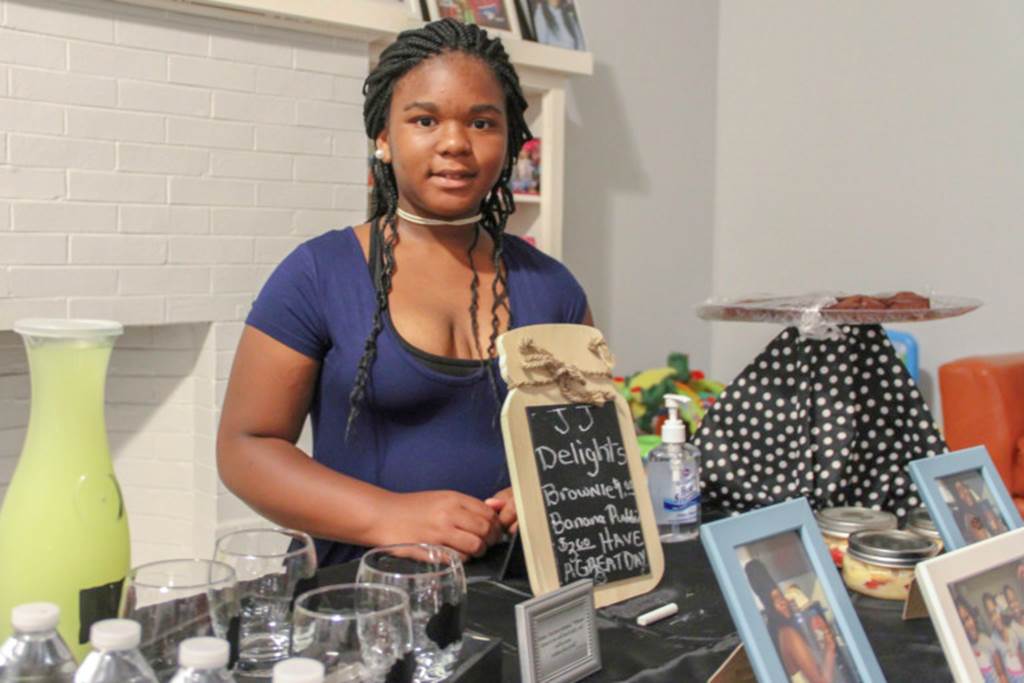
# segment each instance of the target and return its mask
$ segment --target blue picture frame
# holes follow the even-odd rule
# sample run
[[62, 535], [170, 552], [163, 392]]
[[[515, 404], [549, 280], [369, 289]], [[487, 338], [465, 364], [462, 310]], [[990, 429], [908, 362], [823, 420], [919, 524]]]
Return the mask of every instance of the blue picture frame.
[[979, 471], [985, 486], [991, 494], [996, 508], [1008, 530], [1017, 529], [1024, 525], [1020, 514], [998, 472], [985, 446], [976, 446], [939, 456], [911, 461], [908, 466], [909, 472], [947, 550], [955, 550], [971, 544], [963, 535], [948, 504], [941, 493], [939, 480], [949, 476], [975, 471]]
[[886, 683], [884, 676], [831, 557], [806, 499], [799, 498], [703, 525], [700, 532], [701, 539], [724, 596], [734, 623], [744, 644], [749, 662], [759, 681], [788, 681], [784, 666], [756, 602], [753, 590], [739, 558], [738, 551], [741, 547], [787, 532], [796, 532], [825, 598], [832, 610], [837, 628], [847, 647], [853, 667], [863, 683]]

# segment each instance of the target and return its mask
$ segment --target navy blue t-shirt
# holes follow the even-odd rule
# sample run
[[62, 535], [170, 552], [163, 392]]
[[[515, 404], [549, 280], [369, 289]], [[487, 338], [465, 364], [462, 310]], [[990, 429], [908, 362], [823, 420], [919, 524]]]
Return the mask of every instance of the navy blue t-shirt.
[[[483, 499], [510, 485], [496, 403], [484, 366], [465, 376], [455, 376], [424, 365], [404, 344], [388, 318], [377, 341], [377, 354], [367, 387], [367, 404], [358, 414], [351, 438], [345, 439], [350, 394], [365, 342], [371, 331], [376, 302], [371, 271], [354, 230], [333, 230], [300, 245], [275, 269], [254, 302], [246, 322], [293, 349], [322, 363], [311, 407], [314, 459], [334, 470], [394, 492], [453, 490]], [[515, 236], [506, 236], [503, 257], [507, 275], [512, 327], [546, 323], [580, 323], [588, 307], [583, 289], [563, 265]], [[321, 567], [358, 558], [364, 548], [317, 538], [317, 552]], [[502, 401], [507, 390], [500, 377], [496, 380]]]

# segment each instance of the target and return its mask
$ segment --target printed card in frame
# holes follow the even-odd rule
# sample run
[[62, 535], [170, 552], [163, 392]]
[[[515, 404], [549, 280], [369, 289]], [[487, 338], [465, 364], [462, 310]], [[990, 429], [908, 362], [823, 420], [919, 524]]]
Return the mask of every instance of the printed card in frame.
[[805, 498], [800, 498], [706, 524], [701, 529], [701, 538], [752, 667], [759, 681], [789, 681], [787, 670], [806, 674], [808, 680], [841, 676], [866, 683], [883, 683], [885, 679]]
[[909, 472], [947, 549], [955, 550], [995, 535], [1024, 526], [1021, 516], [985, 447], [978, 446], [931, 458], [918, 459], [908, 464]]
[[[996, 680], [996, 672], [1003, 662], [997, 643], [1014, 643], [1017, 639], [1009, 634], [1022, 621], [1019, 602], [1024, 586], [1024, 529], [1016, 529], [939, 556], [918, 565], [915, 569], [916, 579], [955, 680], [959, 683], [983, 683], [987, 680], [981, 668], [991, 669], [991, 680]], [[1012, 602], [1017, 602], [1018, 610], [1012, 610]], [[999, 632], [1007, 633], [1007, 638], [1000, 638]], [[1018, 659], [1019, 654], [1009, 653]]]
[[545, 595], [515, 605], [518, 647], [520, 658], [520, 672], [524, 683], [566, 683], [579, 680], [601, 669], [601, 660], [593, 598], [593, 581], [580, 580]]
[[472, 2], [468, 0], [425, 0], [430, 22], [450, 16], [466, 23], [477, 24], [493, 37], [508, 38], [522, 38], [514, 0], [492, 0]]
[[[595, 354], [594, 349], [605, 346], [600, 330], [586, 325], [552, 324], [520, 327], [501, 335], [497, 340], [502, 377], [511, 388], [502, 407], [501, 424], [530, 585], [535, 596], [543, 595], [580, 578], [595, 578], [594, 601], [597, 609], [652, 590], [664, 574], [664, 558], [631, 413], [624, 399], [615, 391], [610, 372], [610, 355]], [[615, 461], [611, 469], [616, 478], [607, 489], [603, 471], [586, 490], [587, 502], [603, 509], [618, 500], [620, 512], [628, 508], [629, 539], [635, 539], [635, 550], [643, 552], [645, 564], [639, 569], [622, 564], [618, 579], [610, 572], [603, 578], [588, 571], [569, 573], [565, 559], [584, 558], [591, 567], [597, 562], [605, 566], [626, 550], [615, 536], [613, 553], [601, 537], [595, 541], [593, 535], [611, 534], [616, 520], [597, 521], [582, 531], [560, 532], [551, 513], [554, 508], [566, 504], [567, 494], [576, 489], [571, 481], [566, 485], [552, 484], [551, 474], [571, 477], [577, 468], [563, 461], [551, 469], [546, 469], [546, 454], [542, 457], [536, 415], [566, 407], [582, 415], [599, 415], [602, 424], [618, 434]], [[561, 376], [571, 373], [576, 390], [601, 392], [609, 399], [600, 407], [568, 400], [552, 373]], [[530, 366], [526, 346], [549, 353], [552, 363], [543, 367]], [[620, 499], [609, 498], [608, 490], [628, 492]], [[582, 452], [588, 451], [589, 435], [582, 435]], [[552, 503], [550, 494], [557, 493], [558, 503]], [[568, 447], [558, 452], [569, 454]]]

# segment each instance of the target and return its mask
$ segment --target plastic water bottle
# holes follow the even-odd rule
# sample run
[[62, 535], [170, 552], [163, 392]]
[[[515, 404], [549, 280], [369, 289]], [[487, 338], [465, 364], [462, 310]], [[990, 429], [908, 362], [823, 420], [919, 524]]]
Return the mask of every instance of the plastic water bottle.
[[60, 615], [59, 607], [52, 603], [41, 602], [20, 605], [13, 608], [11, 614], [11, 622], [14, 632], [0, 647], [0, 683], [73, 683], [76, 663], [71, 651], [57, 631]]
[[325, 679], [325, 666], [320, 662], [311, 658], [296, 657], [279, 662], [273, 667], [272, 676], [272, 683], [323, 683]]
[[686, 442], [686, 426], [679, 417], [679, 408], [690, 399], [684, 396], [667, 394], [664, 397], [669, 416], [662, 426], [662, 444], [651, 450], [648, 456], [646, 471], [650, 493], [660, 538], [663, 543], [673, 543], [697, 538], [700, 522], [700, 453], [696, 447]]
[[235, 683], [235, 679], [227, 669], [229, 658], [229, 645], [226, 640], [210, 637], [198, 637], [184, 640], [179, 646], [178, 664], [179, 668], [169, 683]]
[[136, 621], [125, 619], [109, 619], [94, 623], [90, 629], [90, 641], [93, 651], [86, 657], [74, 678], [74, 683], [158, 683], [157, 676], [138, 650], [141, 637], [141, 627]]

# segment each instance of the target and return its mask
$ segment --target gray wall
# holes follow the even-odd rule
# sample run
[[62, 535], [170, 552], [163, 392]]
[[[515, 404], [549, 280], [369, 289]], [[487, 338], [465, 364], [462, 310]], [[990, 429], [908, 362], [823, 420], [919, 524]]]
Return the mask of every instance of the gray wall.
[[[1024, 7], [1018, 0], [935, 0], [824, 2], [722, 0], [720, 4], [718, 78], [716, 212], [714, 277], [716, 294], [733, 295], [762, 291], [795, 292], [829, 288], [860, 292], [912, 289], [981, 297], [986, 306], [966, 318], [898, 326], [916, 335], [920, 341], [925, 394], [936, 408], [934, 375], [939, 364], [966, 355], [1024, 349], [1024, 319], [1018, 311], [1024, 276], [1020, 257], [1024, 243]], [[779, 329], [768, 325], [715, 324], [712, 369], [715, 377], [730, 380]]]
[[690, 352], [692, 367], [707, 369], [710, 358], [710, 326], [694, 317], [694, 306], [711, 294], [712, 276], [715, 118], [718, 3], [701, 0], [676, 0], [643, 3], [583, 2], [580, 9], [588, 46], [596, 58], [593, 77], [573, 79], [569, 94], [566, 149], [564, 260], [587, 290], [597, 325], [603, 330], [618, 359], [617, 371], [622, 374], [663, 364], [669, 350]]

